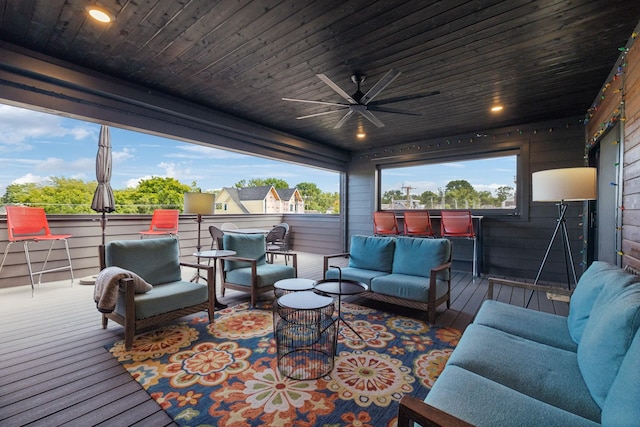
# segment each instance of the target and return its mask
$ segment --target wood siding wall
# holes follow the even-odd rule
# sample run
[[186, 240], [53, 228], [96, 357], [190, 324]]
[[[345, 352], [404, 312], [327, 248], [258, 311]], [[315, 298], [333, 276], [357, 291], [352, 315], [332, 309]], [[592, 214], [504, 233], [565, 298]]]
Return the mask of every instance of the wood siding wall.
[[611, 124], [621, 120], [623, 128], [623, 158], [619, 164], [622, 168], [622, 182], [616, 183], [622, 186], [622, 206], [617, 207], [622, 218], [621, 239], [619, 250], [621, 257], [621, 267], [628, 264], [640, 269], [640, 44], [631, 39], [627, 45], [628, 51], [621, 54], [619, 61], [615, 64], [607, 81], [603, 83], [601, 94], [594, 103], [597, 108], [591, 111], [591, 116], [586, 129], [587, 144], [593, 145], [604, 135]]
[[[557, 209], [553, 203], [531, 203], [530, 192], [530, 174], [539, 170], [584, 166], [584, 127], [581, 116], [549, 122], [530, 124], [509, 128], [488, 130], [472, 135], [455, 135], [437, 140], [423, 141], [391, 147], [383, 153], [364, 151], [356, 155], [349, 168], [348, 237], [354, 234], [372, 234], [372, 213], [376, 206], [376, 165], [392, 162], [396, 164], [434, 158], [445, 160], [447, 156], [468, 155], [474, 152], [489, 152], [508, 147], [520, 147], [522, 162], [523, 197], [522, 214], [518, 216], [486, 216], [482, 222], [482, 232], [481, 265], [483, 274], [503, 275], [524, 278], [535, 278], [556, 223]], [[581, 273], [580, 263], [582, 256], [581, 225], [582, 203], [572, 203], [567, 214], [568, 226], [577, 273]], [[561, 241], [557, 239], [540, 280], [566, 282]], [[472, 258], [472, 242], [456, 239], [454, 246], [454, 268], [471, 270], [471, 262], [464, 261]], [[392, 160], [388, 153], [398, 153]]]
[[[221, 226], [224, 222], [233, 222], [240, 228], [263, 228], [268, 229], [281, 222], [288, 222], [291, 227], [291, 249], [310, 253], [323, 254], [341, 252], [341, 225], [340, 217], [336, 215], [273, 215], [226, 215], [204, 216], [201, 228], [201, 244], [203, 249], [209, 249], [211, 241], [207, 228], [211, 225]], [[99, 215], [49, 215], [48, 219], [53, 233], [68, 233], [74, 235], [69, 240], [73, 268], [76, 279], [95, 274], [99, 271], [98, 248], [101, 241], [101, 229], [99, 223]], [[127, 215], [109, 214], [106, 232], [107, 241], [139, 238], [138, 232], [148, 228], [151, 217], [142, 215]], [[28, 273], [22, 243], [14, 243], [11, 247], [6, 263], [0, 274], [0, 288], [29, 285]], [[179, 229], [181, 255], [185, 261], [195, 261], [191, 255], [197, 248], [197, 223], [194, 215], [181, 215]], [[47, 243], [30, 244], [30, 252], [34, 269], [38, 269], [46, 255]], [[63, 244], [56, 243], [50, 259], [50, 267], [62, 265], [61, 261], [66, 259]], [[0, 250], [4, 251], [7, 243], [6, 218], [0, 218]], [[43, 277], [43, 281], [62, 280], [70, 278], [67, 271], [48, 274]]]

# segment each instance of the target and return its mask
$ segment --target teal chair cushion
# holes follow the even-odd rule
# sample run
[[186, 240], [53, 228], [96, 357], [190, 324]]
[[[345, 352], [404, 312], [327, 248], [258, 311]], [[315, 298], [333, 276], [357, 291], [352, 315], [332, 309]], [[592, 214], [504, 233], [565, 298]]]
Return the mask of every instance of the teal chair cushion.
[[[396, 239], [392, 268], [393, 273], [429, 278], [431, 269], [448, 261], [450, 256], [451, 248], [451, 242], [446, 239], [436, 239], [420, 238], [400, 237]], [[448, 270], [441, 274], [441, 279], [448, 279]]]
[[640, 284], [624, 288], [613, 296], [603, 291], [594, 303], [593, 308], [583, 332], [578, 348], [578, 361], [582, 374], [594, 400], [603, 407], [610, 389], [617, 375], [623, 361], [640, 326]]
[[614, 294], [622, 288], [639, 281], [640, 277], [629, 274], [616, 266], [605, 262], [595, 261], [589, 267], [582, 275], [571, 297], [569, 313], [567, 321], [570, 334], [576, 343], [580, 342], [583, 331], [591, 313], [593, 305], [603, 290], [606, 290], [608, 294]]
[[640, 404], [639, 400], [640, 394], [640, 331], [638, 331], [620, 366], [618, 373], [613, 382], [603, 406], [602, 411], [602, 424], [608, 426], [631, 426], [636, 425], [640, 419]]
[[[291, 266], [265, 263], [257, 266], [257, 287], [260, 288], [272, 285], [279, 280], [293, 278], [295, 277], [295, 269]], [[249, 287], [250, 287], [252, 282], [251, 273], [251, 267], [241, 267], [227, 272], [226, 275], [227, 282]]]
[[475, 318], [474, 323], [490, 327], [539, 343], [574, 352], [577, 352], [577, 345], [569, 334], [566, 317], [529, 309], [493, 300], [485, 300]]
[[392, 269], [395, 245], [395, 239], [390, 237], [381, 237], [354, 235], [351, 239], [349, 265], [347, 266], [367, 270], [372, 270], [390, 273]]
[[[393, 273], [386, 275], [372, 278], [370, 285], [370, 290], [376, 293], [425, 303], [429, 302], [430, 279], [420, 276]], [[448, 281], [436, 279], [436, 299], [445, 295], [448, 291]]]
[[[145, 319], [157, 315], [207, 302], [208, 300], [208, 290], [205, 284], [182, 281], [161, 284], [153, 287], [153, 289], [143, 294], [137, 294], [135, 298], [136, 316], [136, 320]], [[126, 316], [125, 309], [124, 293], [120, 293], [116, 307], [115, 312], [123, 316]]]
[[[266, 264], [266, 255], [265, 236], [260, 234], [247, 234], [225, 233], [223, 239], [223, 243], [225, 250], [231, 250], [236, 252], [236, 256], [241, 257], [255, 259], [258, 265], [262, 265]], [[224, 267], [225, 271], [229, 271], [250, 266], [250, 262], [238, 261], [224, 261]]]
[[177, 281], [181, 281], [181, 275], [178, 240], [174, 238], [157, 238], [159, 239], [125, 240], [108, 242], [105, 247], [105, 261], [106, 267], [115, 266], [134, 272], [141, 277], [148, 283], [154, 286], [159, 284]]
[[[493, 328], [471, 323], [467, 328], [447, 363], [447, 369], [449, 365], [457, 366], [548, 405], [556, 407], [596, 422], [600, 420], [601, 409], [594, 400], [582, 376], [576, 353], [531, 341]], [[508, 402], [504, 402], [500, 409], [508, 412], [512, 409]], [[516, 422], [509, 425], [520, 425]]]

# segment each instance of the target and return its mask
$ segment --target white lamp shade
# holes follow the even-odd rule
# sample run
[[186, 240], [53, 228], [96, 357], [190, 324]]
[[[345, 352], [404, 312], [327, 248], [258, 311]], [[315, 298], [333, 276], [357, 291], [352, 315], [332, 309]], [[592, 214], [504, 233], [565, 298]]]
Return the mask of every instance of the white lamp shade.
[[536, 172], [532, 174], [532, 200], [542, 202], [577, 201], [594, 200], [597, 196], [597, 179], [596, 168], [582, 167], [577, 168], [568, 168], [548, 170]]
[[215, 199], [213, 194], [207, 193], [184, 193], [184, 213], [188, 213], [204, 215], [209, 215], [214, 213], [214, 205]]

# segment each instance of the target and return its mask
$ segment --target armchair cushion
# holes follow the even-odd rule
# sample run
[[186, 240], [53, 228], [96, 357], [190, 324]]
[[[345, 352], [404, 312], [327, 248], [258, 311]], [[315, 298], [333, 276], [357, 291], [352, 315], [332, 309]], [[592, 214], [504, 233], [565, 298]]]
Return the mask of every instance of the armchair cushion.
[[625, 288], [613, 296], [606, 293], [601, 293], [594, 304], [593, 310], [585, 327], [578, 348], [578, 362], [585, 381], [588, 386], [595, 401], [602, 407], [614, 380], [618, 376], [618, 372], [623, 361], [640, 326], [640, 286]]
[[[429, 301], [429, 297], [430, 279], [420, 276], [393, 273], [385, 276], [371, 278], [370, 290], [373, 292], [414, 301]], [[436, 279], [436, 283], [435, 298], [437, 299], [448, 293], [448, 281]]]
[[[136, 320], [143, 319], [175, 310], [200, 304], [208, 300], [208, 291], [207, 286], [203, 284], [183, 281], [175, 281], [177, 282], [166, 283], [154, 286], [153, 289], [146, 293], [137, 295], [135, 301], [135, 316]], [[124, 293], [120, 293], [118, 297], [118, 301], [115, 312], [123, 316], [126, 314], [125, 297]]]
[[[402, 237], [398, 237], [395, 243], [395, 253], [393, 257], [392, 272], [412, 276], [419, 276], [428, 278], [430, 275], [430, 270], [448, 261], [451, 249], [451, 242], [446, 239], [421, 239]], [[448, 270], [444, 270], [441, 278], [447, 280]]]
[[[258, 266], [266, 264], [266, 255], [265, 236], [258, 234], [247, 234], [225, 233], [223, 239], [223, 245], [225, 249], [235, 251], [237, 257], [250, 258], [256, 260]], [[224, 266], [225, 271], [229, 271], [241, 268], [250, 267], [252, 263], [244, 261], [225, 261]]]
[[153, 286], [164, 283], [172, 282], [181, 280], [181, 271], [179, 261], [179, 249], [177, 239], [173, 238], [158, 238], [160, 239], [137, 240], [125, 240], [108, 242], [105, 254], [105, 266], [117, 266], [134, 272]]
[[609, 295], [613, 295], [619, 290], [639, 281], [640, 277], [626, 273], [617, 266], [601, 261], [595, 261], [582, 275], [571, 297], [570, 311], [567, 320], [569, 331], [575, 342], [579, 343], [588, 320], [595, 302], [603, 290]]
[[395, 245], [395, 239], [390, 237], [381, 237], [354, 235], [351, 239], [349, 266], [365, 270], [375, 270], [390, 273], [392, 269]]
[[[276, 282], [283, 279], [294, 278], [295, 276], [295, 270], [292, 266], [265, 263], [257, 266], [256, 282], [258, 288], [272, 285]], [[226, 277], [227, 281], [236, 284], [251, 287], [252, 281], [252, 271], [251, 267], [242, 267], [228, 271]]]

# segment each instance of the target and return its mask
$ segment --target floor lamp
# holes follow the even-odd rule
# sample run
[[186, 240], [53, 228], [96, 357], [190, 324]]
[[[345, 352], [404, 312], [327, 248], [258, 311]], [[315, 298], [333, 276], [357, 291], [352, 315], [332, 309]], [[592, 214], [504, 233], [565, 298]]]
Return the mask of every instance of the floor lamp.
[[[213, 194], [207, 193], [184, 193], [184, 213], [197, 214], [197, 220], [198, 225], [197, 236], [197, 252], [201, 252], [201, 231], [202, 215], [210, 215], [214, 213], [214, 207], [215, 199]], [[200, 279], [199, 269], [193, 279]], [[200, 258], [197, 256], [197, 262], [200, 263]]]
[[[554, 231], [536, 277], [534, 284], [537, 284], [547, 260], [553, 244], [559, 233], [563, 243], [568, 288], [571, 289], [570, 270], [574, 282], [577, 286], [577, 279], [567, 229], [565, 216], [568, 206], [565, 202], [592, 200], [596, 199], [597, 180], [595, 168], [583, 167], [540, 171], [532, 174], [532, 201], [543, 202], [556, 202], [558, 209], [558, 217]], [[532, 293], [526, 306], [531, 302]]]

